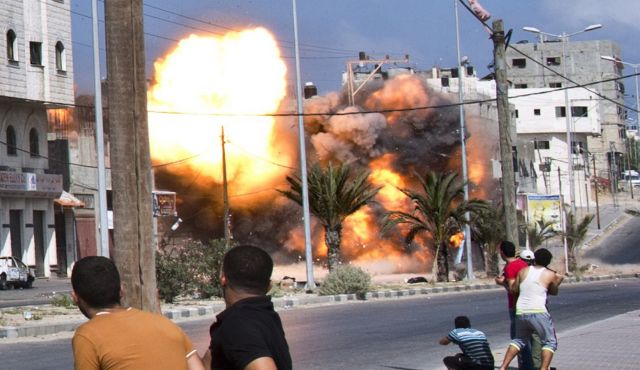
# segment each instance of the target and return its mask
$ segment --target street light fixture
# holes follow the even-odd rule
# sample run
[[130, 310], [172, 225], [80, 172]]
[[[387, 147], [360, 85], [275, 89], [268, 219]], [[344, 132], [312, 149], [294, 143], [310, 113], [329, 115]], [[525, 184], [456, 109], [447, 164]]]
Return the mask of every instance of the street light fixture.
[[[572, 145], [571, 118], [571, 108], [568, 94], [568, 90], [565, 86], [564, 92], [565, 102], [566, 132], [568, 168], [569, 192], [570, 201], [572, 213], [575, 214], [576, 210], [575, 205], [575, 194], [573, 174], [573, 154], [571, 149]], [[562, 43], [562, 63], [563, 69], [562, 73], [564, 78], [568, 80], [566, 64], [567, 52], [566, 47], [569, 37], [578, 34], [591, 31], [602, 28], [602, 24], [592, 24], [580, 31], [569, 33], [555, 34], [544, 32], [534, 27], [523, 27], [523, 31], [531, 32], [540, 35], [546, 35], [561, 39]]]

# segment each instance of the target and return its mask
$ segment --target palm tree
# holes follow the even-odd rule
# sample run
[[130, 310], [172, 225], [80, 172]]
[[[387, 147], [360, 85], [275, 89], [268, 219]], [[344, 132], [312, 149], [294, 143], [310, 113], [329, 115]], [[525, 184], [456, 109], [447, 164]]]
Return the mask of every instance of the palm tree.
[[534, 251], [545, 241], [558, 235], [560, 233], [554, 229], [555, 221], [545, 221], [541, 219], [536, 221], [533, 226], [527, 226], [527, 236], [529, 243], [529, 247]]
[[567, 241], [568, 267], [571, 272], [577, 272], [578, 267], [577, 258], [578, 250], [582, 247], [582, 243], [585, 239], [588, 228], [594, 217], [594, 215], [590, 214], [586, 215], [580, 222], [576, 224], [576, 219], [574, 214], [569, 210], [565, 211], [567, 217], [566, 230], [563, 234]]
[[474, 215], [471, 221], [472, 235], [473, 239], [483, 246], [485, 269], [487, 276], [496, 277], [499, 273], [499, 262], [500, 258], [498, 248], [500, 242], [506, 238], [506, 234], [503, 219], [504, 208], [487, 205], [487, 207]]
[[387, 230], [398, 224], [405, 224], [409, 225], [409, 231], [405, 238], [407, 243], [413, 241], [416, 236], [423, 232], [430, 234], [433, 240], [432, 250], [434, 257], [432, 271], [435, 281], [448, 281], [449, 266], [447, 244], [451, 236], [459, 232], [466, 221], [464, 216], [467, 211], [474, 212], [486, 207], [486, 202], [478, 200], [463, 202], [463, 185], [456, 182], [457, 173], [440, 174], [430, 171], [424, 178], [417, 175], [421, 185], [421, 191], [415, 191], [408, 189], [400, 189], [412, 202], [414, 209], [412, 213], [397, 211], [388, 212], [385, 217], [383, 230]]
[[[356, 171], [352, 175], [350, 166], [345, 164], [335, 167], [330, 163], [325, 170], [318, 164], [314, 165], [309, 171], [307, 180], [310, 212], [320, 221], [325, 230], [325, 242], [328, 250], [327, 255], [327, 262], [329, 271], [333, 271], [341, 259], [340, 253], [342, 225], [344, 219], [372, 201], [380, 188], [372, 186], [368, 181], [369, 172], [365, 170]], [[290, 186], [290, 190], [279, 190], [283, 195], [302, 206], [302, 181], [298, 175], [286, 177], [286, 179]]]

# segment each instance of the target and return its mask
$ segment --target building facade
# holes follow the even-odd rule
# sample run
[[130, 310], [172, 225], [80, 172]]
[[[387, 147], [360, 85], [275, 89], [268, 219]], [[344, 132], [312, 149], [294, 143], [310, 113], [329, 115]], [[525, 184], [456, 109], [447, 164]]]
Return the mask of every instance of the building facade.
[[0, 255], [12, 255], [21, 259], [27, 264], [35, 267], [37, 276], [49, 276], [58, 269], [58, 254], [55, 229], [55, 201], [62, 193], [62, 175], [50, 173], [47, 139], [47, 109], [57, 105], [73, 103], [73, 86], [70, 5], [68, 0], [50, 0], [19, 2], [8, 0], [0, 0], [0, 22], [3, 34], [0, 42], [4, 51], [0, 67]]
[[[569, 95], [572, 111], [570, 117], [570, 140], [567, 139], [567, 126], [564, 91], [548, 88], [509, 89], [510, 102], [515, 108], [515, 118], [518, 141], [521, 147], [533, 148], [532, 172], [536, 171], [536, 183], [531, 192], [542, 194], [560, 194], [567, 198], [573, 188], [576, 207], [587, 207], [594, 199], [590, 183], [594, 178], [593, 156], [587, 151], [587, 141], [594, 136], [599, 137], [601, 131], [600, 110], [601, 106], [597, 95], [587, 90], [570, 90]], [[606, 179], [610, 178], [610, 167], [596, 167], [595, 176]], [[568, 163], [572, 163], [572, 176], [568, 172], [569, 168]]]
[[[586, 149], [595, 156], [597, 168], [613, 168], [614, 173], [620, 174], [621, 168], [615, 164], [621, 163], [625, 152], [625, 121], [627, 113], [624, 107], [624, 85], [622, 80], [615, 80], [622, 75], [622, 70], [613, 62], [601, 59], [601, 56], [610, 56], [621, 57], [621, 51], [618, 45], [611, 41], [597, 40], [593, 41], [570, 41], [566, 43], [566, 60], [563, 60], [563, 43], [558, 41], [547, 41], [535, 43], [521, 42], [513, 45], [516, 50], [508, 48], [506, 55], [508, 70], [508, 77], [514, 89], [546, 88], [559, 89], [579, 85], [588, 85], [569, 89], [571, 93], [581, 90], [591, 92], [598, 100], [599, 131], [586, 136]], [[565, 68], [567, 76], [571, 81], [562, 78]]]

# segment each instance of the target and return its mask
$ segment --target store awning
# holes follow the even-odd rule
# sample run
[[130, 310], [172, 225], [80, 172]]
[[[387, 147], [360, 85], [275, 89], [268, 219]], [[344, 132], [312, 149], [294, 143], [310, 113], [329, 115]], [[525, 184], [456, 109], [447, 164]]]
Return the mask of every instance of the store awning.
[[58, 204], [64, 207], [83, 207], [85, 206], [84, 202], [83, 202], [71, 194], [63, 190], [59, 197], [55, 199], [54, 198], [54, 203]]

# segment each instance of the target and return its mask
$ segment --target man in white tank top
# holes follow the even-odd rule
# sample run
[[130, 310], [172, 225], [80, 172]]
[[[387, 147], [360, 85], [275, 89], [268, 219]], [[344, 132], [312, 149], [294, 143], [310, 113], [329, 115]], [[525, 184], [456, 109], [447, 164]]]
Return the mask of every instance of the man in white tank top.
[[516, 355], [530, 340], [532, 333], [536, 333], [540, 338], [542, 346], [542, 355], [541, 370], [548, 370], [554, 353], [557, 348], [557, 341], [553, 321], [546, 307], [547, 295], [557, 295], [559, 286], [565, 277], [547, 268], [551, 261], [552, 255], [547, 249], [541, 248], [534, 253], [535, 261], [533, 265], [523, 269], [519, 272], [515, 283], [512, 287], [512, 292], [518, 295], [516, 306], [516, 335], [509, 346], [500, 369], [505, 370]]

